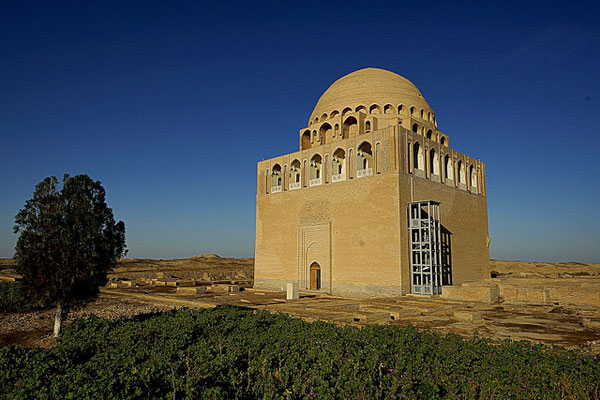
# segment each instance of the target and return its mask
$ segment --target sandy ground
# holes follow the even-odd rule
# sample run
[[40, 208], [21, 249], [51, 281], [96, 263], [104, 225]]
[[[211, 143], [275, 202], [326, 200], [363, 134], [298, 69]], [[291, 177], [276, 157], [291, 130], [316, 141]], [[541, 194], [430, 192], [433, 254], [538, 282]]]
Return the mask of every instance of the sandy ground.
[[123, 259], [118, 266], [109, 277], [114, 279], [123, 278], [131, 279], [148, 278], [155, 278], [157, 273], [160, 272], [170, 275], [176, 278], [218, 281], [219, 280], [253, 280], [254, 260], [251, 258], [222, 258], [214, 254], [203, 254], [187, 259], [159, 260], [149, 259]]
[[562, 279], [576, 277], [593, 277], [600, 278], [600, 263], [581, 263], [577, 262], [557, 263], [496, 260], [491, 260], [490, 265], [491, 274], [496, 275], [501, 278], [558, 278]]
[[[106, 318], [130, 317], [137, 314], [183, 307], [200, 308], [228, 305], [288, 313], [311, 321], [319, 319], [343, 324], [360, 325], [371, 323], [401, 325], [412, 324], [420, 328], [471, 337], [475, 334], [495, 339], [530, 340], [546, 344], [570, 347], [588, 346], [593, 352], [600, 352], [600, 307], [570, 304], [501, 303], [487, 304], [464, 301], [451, 301], [433, 297], [413, 296], [367, 300], [303, 293], [300, 300], [286, 302], [284, 293], [245, 289], [243, 284], [252, 280], [253, 259], [226, 259], [213, 255], [201, 255], [190, 259], [174, 260], [124, 260], [110, 276], [112, 283], [128, 279], [139, 283], [131, 287], [103, 288], [98, 299], [83, 309], [71, 313], [67, 322], [95, 315]], [[600, 285], [600, 264], [570, 263], [537, 263], [492, 260], [491, 267], [496, 281], [528, 287], [542, 283], [571, 286], [575, 290], [582, 285]], [[50, 336], [53, 320], [53, 310], [25, 313], [0, 313], [0, 346], [16, 343], [31, 346], [52, 346], [55, 342]], [[181, 294], [173, 287], [138, 284], [145, 279], [157, 278], [159, 272], [162, 280], [177, 281], [195, 279], [199, 284], [208, 288], [208, 294]], [[242, 283], [240, 292], [226, 292], [230, 281]], [[0, 266], [8, 267], [10, 263], [0, 261]], [[222, 284], [209, 286], [217, 281]], [[14, 272], [4, 269], [8, 275]]]

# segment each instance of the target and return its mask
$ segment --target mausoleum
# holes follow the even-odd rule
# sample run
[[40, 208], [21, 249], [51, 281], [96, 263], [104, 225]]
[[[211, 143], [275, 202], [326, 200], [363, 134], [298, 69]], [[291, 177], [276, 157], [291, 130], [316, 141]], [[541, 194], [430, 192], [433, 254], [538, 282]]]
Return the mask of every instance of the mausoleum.
[[255, 271], [255, 287], [280, 290], [291, 282], [298, 282], [301, 291], [363, 297], [382, 297], [409, 294], [441, 294], [445, 286], [484, 281], [487, 276], [489, 265], [489, 245], [486, 192], [485, 163], [450, 148], [449, 136], [439, 130], [435, 112], [416, 86], [405, 78], [390, 71], [366, 67], [338, 79], [320, 97], [304, 128], [298, 131], [299, 150], [258, 162], [257, 173]]

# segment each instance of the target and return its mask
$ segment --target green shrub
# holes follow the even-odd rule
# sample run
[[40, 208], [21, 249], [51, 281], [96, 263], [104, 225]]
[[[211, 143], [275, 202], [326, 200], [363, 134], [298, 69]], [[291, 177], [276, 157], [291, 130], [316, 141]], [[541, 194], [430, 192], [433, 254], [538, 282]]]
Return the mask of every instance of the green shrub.
[[76, 399], [99, 398], [137, 399], [148, 398], [171, 398], [356, 399], [412, 398], [418, 399], [525, 398], [561, 399], [566, 398], [597, 398], [600, 394], [600, 357], [584, 351], [569, 351], [562, 348], [537, 345], [527, 342], [494, 342], [478, 337], [467, 341], [456, 335], [442, 335], [409, 327], [388, 326], [342, 327], [323, 322], [308, 323], [288, 316], [224, 307], [200, 311], [183, 310], [114, 321], [93, 318], [77, 321], [65, 329], [61, 343], [53, 349], [45, 350], [8, 346], [0, 349], [0, 398], [55, 398]]

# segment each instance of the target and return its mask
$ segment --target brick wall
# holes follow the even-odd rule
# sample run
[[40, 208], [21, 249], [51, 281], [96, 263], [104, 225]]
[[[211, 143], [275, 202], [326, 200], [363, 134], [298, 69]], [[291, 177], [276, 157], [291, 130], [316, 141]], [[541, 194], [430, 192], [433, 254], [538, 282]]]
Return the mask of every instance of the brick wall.
[[[485, 165], [480, 162], [423, 137], [400, 128], [388, 127], [380, 130], [267, 160], [258, 163], [255, 265], [255, 287], [281, 289], [288, 282], [301, 282], [301, 290], [307, 287], [307, 266], [316, 260], [322, 267], [322, 291], [334, 294], [371, 297], [397, 295], [410, 291], [407, 225], [407, 203], [413, 200], [434, 200], [440, 202], [442, 225], [450, 232], [451, 242], [452, 277], [455, 284], [480, 281], [487, 278], [489, 267], [487, 205], [485, 194]], [[416, 176], [411, 161], [410, 147], [416, 140], [420, 141], [426, 155], [434, 147], [439, 155], [451, 154], [453, 161], [464, 160], [465, 168], [473, 164], [479, 176], [477, 193], [470, 193], [468, 182], [462, 190], [457, 183], [430, 176], [428, 157], [424, 171]], [[289, 165], [296, 159], [307, 166], [314, 154], [319, 154], [323, 162], [328, 161], [322, 170], [322, 185], [309, 187], [306, 170], [302, 174], [302, 188], [289, 191], [289, 176], [284, 176], [281, 192], [271, 193], [269, 174], [275, 164], [280, 165], [282, 171], [289, 171]], [[373, 152], [373, 175], [356, 179], [356, 148], [365, 140], [370, 142]], [[346, 151], [346, 181], [332, 183], [331, 178], [331, 158], [334, 151], [341, 147]]]

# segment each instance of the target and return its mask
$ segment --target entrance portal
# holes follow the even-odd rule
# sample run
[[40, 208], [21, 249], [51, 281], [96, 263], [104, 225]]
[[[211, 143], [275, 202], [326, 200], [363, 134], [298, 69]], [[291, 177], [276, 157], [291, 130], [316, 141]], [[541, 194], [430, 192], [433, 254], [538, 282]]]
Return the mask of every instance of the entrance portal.
[[[299, 225], [298, 234], [298, 282], [301, 289], [322, 291], [331, 294], [331, 225], [328, 221], [324, 223], [311, 225]], [[307, 212], [322, 210], [318, 204], [308, 202], [306, 204]], [[326, 209], [322, 213], [327, 213]]]
[[320, 265], [316, 262], [313, 262], [310, 267], [310, 289], [313, 290], [320, 290], [321, 288], [321, 269]]

